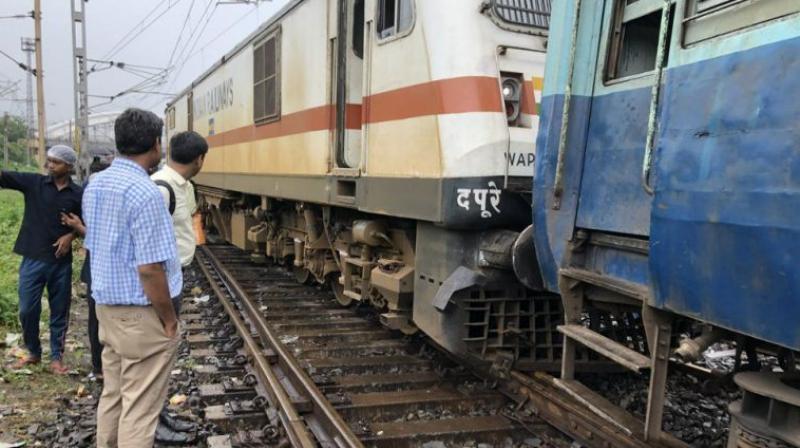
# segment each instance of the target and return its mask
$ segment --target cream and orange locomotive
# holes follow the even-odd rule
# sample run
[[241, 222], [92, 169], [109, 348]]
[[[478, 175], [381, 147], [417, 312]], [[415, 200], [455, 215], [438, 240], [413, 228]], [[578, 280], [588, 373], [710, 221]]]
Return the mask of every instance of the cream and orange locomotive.
[[[382, 310], [381, 319], [390, 328], [410, 332], [420, 329], [452, 353], [493, 360], [499, 352], [520, 362], [552, 363], [561, 350], [551, 331], [562, 315], [558, 296], [535, 294], [520, 284], [512, 271], [514, 244], [530, 220], [530, 191], [550, 10], [550, 0], [293, 0], [167, 105], [167, 134], [191, 129], [207, 137], [210, 147], [203, 173], [197, 178], [198, 190], [209, 220], [224, 239], [259, 256], [292, 265], [299, 281], [329, 282], [340, 303], [367, 302]], [[536, 280], [536, 266], [517, 266]]]

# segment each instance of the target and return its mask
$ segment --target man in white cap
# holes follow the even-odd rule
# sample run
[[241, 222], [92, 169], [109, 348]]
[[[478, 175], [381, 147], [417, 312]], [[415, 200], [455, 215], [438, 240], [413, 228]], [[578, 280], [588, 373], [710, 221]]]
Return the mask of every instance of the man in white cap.
[[25, 206], [23, 221], [13, 251], [23, 257], [19, 270], [19, 312], [23, 333], [23, 340], [29, 354], [13, 367], [20, 368], [41, 362], [42, 351], [39, 336], [39, 325], [43, 289], [47, 287], [50, 312], [50, 371], [63, 375], [69, 371], [62, 361], [68, 324], [71, 297], [72, 257], [72, 243], [74, 236], [72, 229], [62, 222], [62, 216], [70, 213], [81, 214], [82, 188], [71, 181], [70, 174], [78, 159], [73, 149], [61, 144], [48, 149], [46, 167], [48, 175], [7, 171], [0, 172], [0, 188], [17, 190], [24, 194]]

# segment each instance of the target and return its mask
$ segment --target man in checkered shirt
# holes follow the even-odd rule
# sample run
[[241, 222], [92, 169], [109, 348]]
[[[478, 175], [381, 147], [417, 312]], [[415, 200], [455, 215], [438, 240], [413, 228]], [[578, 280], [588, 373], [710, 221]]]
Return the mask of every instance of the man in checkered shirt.
[[158, 189], [148, 176], [148, 171], [157, 166], [161, 158], [161, 139], [163, 123], [154, 113], [137, 109], [128, 109], [118, 117], [115, 123], [115, 139], [119, 155], [108, 169], [96, 175], [84, 192], [83, 213], [87, 231], [85, 244], [91, 255], [92, 286], [100, 328], [99, 337], [104, 346], [103, 360], [104, 386], [97, 413], [97, 447], [149, 447], [153, 445], [158, 416], [166, 396], [168, 380], [179, 342], [179, 324], [170, 298], [181, 294], [182, 276], [171, 219]]

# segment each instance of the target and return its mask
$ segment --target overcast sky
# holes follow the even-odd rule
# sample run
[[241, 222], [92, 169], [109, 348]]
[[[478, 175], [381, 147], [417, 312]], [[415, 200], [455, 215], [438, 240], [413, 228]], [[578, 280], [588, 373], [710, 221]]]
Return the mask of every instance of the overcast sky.
[[[285, 4], [289, 0], [262, 0], [258, 6], [243, 4], [224, 4], [223, 0], [91, 0], [85, 3], [86, 10], [87, 50], [90, 59], [110, 60], [154, 68], [131, 67], [127, 71], [116, 68], [94, 72], [89, 77], [89, 95], [112, 96], [130, 88], [162, 69], [167, 69], [164, 84], [147, 86], [149, 92], [176, 93], [181, 90]], [[42, 0], [44, 73], [47, 122], [51, 125], [74, 117], [73, 106], [72, 48], [69, 14], [70, 0]], [[25, 72], [4, 56], [0, 55], [0, 113], [7, 112], [24, 116], [26, 103], [9, 99], [25, 99]], [[20, 48], [20, 37], [34, 37], [34, 22], [29, 19], [0, 19], [0, 50], [25, 63], [25, 57]], [[117, 111], [130, 106], [144, 107], [162, 115], [167, 96], [152, 94], [126, 94], [107, 105], [107, 98], [89, 98], [93, 112]], [[0, 17], [27, 13], [33, 9], [33, 0], [0, 0]], [[16, 92], [2, 93], [3, 87], [20, 80]], [[90, 63], [88, 68], [104, 69], [104, 64]]]

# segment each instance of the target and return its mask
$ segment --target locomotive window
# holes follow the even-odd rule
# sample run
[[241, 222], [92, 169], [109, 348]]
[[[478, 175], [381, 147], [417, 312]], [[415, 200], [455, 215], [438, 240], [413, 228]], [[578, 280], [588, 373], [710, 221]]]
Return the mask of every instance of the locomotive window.
[[365, 14], [364, 7], [365, 9], [364, 0], [355, 0], [354, 7], [352, 33], [352, 46], [354, 54], [360, 59], [363, 59], [364, 47], [364, 24]]
[[410, 32], [414, 22], [414, 9], [413, 0], [379, 0], [378, 5], [378, 21], [377, 32], [380, 39], [386, 39], [395, 36], [400, 37]]
[[176, 125], [175, 116], [176, 116], [174, 107], [170, 107], [172, 108], [168, 109], [166, 114], [167, 128], [170, 130], [174, 129]]
[[254, 89], [253, 93], [254, 115], [254, 122], [260, 123], [280, 118], [280, 34], [276, 31], [254, 47], [253, 61]]
[[687, 0], [685, 13], [683, 41], [684, 46], [738, 31], [759, 24], [795, 13], [800, 12], [800, 2], [793, 0]]
[[[605, 77], [606, 81], [628, 77], [649, 72], [655, 69], [657, 51], [658, 47], [663, 1], [659, 0], [618, 0], [613, 20]], [[674, 12], [674, 8], [670, 13], [670, 17], [668, 33], [671, 29]], [[665, 51], [668, 58], [670, 48], [666, 47]], [[670, 38], [668, 34], [667, 39], [668, 46]]]

